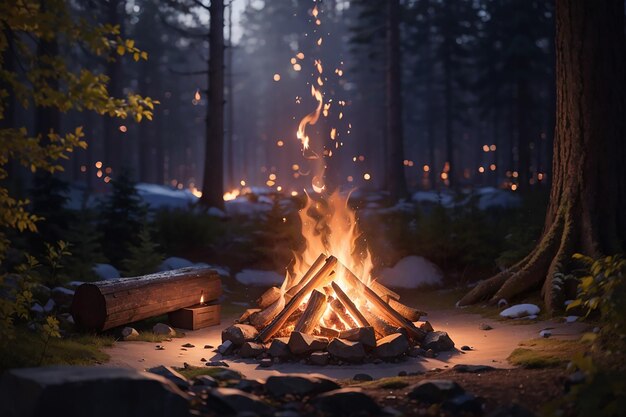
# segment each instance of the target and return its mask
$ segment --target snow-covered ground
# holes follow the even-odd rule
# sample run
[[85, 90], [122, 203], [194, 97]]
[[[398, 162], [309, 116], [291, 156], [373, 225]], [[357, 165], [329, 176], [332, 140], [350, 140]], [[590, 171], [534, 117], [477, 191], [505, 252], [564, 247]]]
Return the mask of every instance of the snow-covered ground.
[[380, 271], [378, 279], [381, 283], [389, 287], [396, 288], [417, 288], [425, 286], [436, 286], [441, 284], [443, 274], [436, 265], [422, 257], [416, 256], [409, 256], [399, 260], [393, 268], [385, 268]]
[[270, 286], [274, 285], [279, 286], [281, 285], [285, 277], [273, 271], [255, 270], [245, 269], [240, 272], [236, 274], [236, 280], [242, 284], [252, 286]]

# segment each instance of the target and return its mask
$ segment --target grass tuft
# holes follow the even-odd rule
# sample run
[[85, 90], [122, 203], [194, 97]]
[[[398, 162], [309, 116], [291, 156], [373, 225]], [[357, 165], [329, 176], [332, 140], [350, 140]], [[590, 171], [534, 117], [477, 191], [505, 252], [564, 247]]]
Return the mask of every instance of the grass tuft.
[[507, 359], [511, 364], [530, 369], [558, 367], [567, 364], [575, 353], [581, 350], [583, 347], [579, 341], [569, 340], [545, 339], [534, 339], [520, 343], [520, 347], [514, 350]]

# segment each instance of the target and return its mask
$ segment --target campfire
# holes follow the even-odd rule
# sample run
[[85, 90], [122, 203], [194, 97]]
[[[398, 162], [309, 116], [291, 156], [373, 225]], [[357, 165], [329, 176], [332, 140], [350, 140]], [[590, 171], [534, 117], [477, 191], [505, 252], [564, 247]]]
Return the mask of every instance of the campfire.
[[[240, 347], [241, 356], [262, 356], [267, 349], [272, 355], [272, 346], [286, 344], [294, 357], [326, 350], [339, 359], [363, 359], [371, 352], [389, 343], [397, 345], [397, 353], [376, 355], [385, 358], [398, 357], [408, 352], [410, 346], [421, 346], [431, 328], [429, 323], [418, 321], [427, 313], [400, 303], [400, 295], [373, 279], [371, 255], [358, 231], [355, 214], [346, 203], [348, 198], [336, 193], [326, 199], [308, 199], [307, 205], [300, 212], [305, 249], [294, 257], [293, 268], [288, 268], [285, 279], [280, 288], [272, 287], [257, 300], [257, 308], [247, 310], [233, 326], [223, 331], [222, 339], [233, 343], [233, 348]], [[351, 350], [362, 352], [354, 357]]]

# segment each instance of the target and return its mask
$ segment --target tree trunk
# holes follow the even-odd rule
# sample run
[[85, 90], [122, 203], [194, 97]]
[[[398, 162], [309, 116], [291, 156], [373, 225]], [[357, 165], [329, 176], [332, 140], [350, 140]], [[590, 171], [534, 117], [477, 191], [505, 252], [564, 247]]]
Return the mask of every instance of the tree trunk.
[[[449, 32], [451, 23], [447, 21], [444, 37], [444, 49], [443, 64], [445, 115], [444, 123], [445, 135], [446, 156], [445, 161], [448, 165], [447, 178], [449, 187], [454, 187], [456, 178], [455, 177], [454, 149], [453, 138], [453, 112], [454, 106], [452, 96], [452, 70], [452, 36]], [[437, 169], [433, 174], [440, 175]], [[448, 10], [447, 13], [452, 13], [452, 10]], [[452, 2], [449, 7], [453, 7]]]
[[232, 11], [233, 7], [232, 2], [229, 2], [228, 21], [228, 30], [227, 79], [227, 84], [228, 98], [227, 102], [228, 106], [227, 117], [227, 138], [226, 143], [227, 147], [226, 152], [227, 158], [227, 177], [226, 182], [229, 190], [233, 189], [237, 186], [234, 174], [234, 128], [234, 102], [233, 79], [233, 54], [232, 31]]
[[530, 113], [529, 115], [531, 97], [527, 80], [525, 80], [521, 75], [516, 84], [516, 89], [517, 95], [516, 100], [517, 132], [518, 164], [518, 191], [527, 191], [529, 187], [531, 175], [530, 168], [530, 156], [531, 128]]
[[[103, 160], [104, 167], [111, 167], [114, 176], [119, 175], [121, 169], [124, 165], [122, 158], [122, 147], [123, 143], [119, 129], [119, 119], [111, 117], [104, 118], [104, 156]], [[108, 88], [112, 97], [119, 98], [123, 95], [122, 82], [122, 63], [120, 58], [115, 51], [112, 52], [114, 60], [108, 63], [106, 72], [109, 79]], [[112, 25], [120, 25], [120, 36], [124, 36], [123, 18], [121, 15], [125, 9], [125, 0], [110, 0], [108, 3], [108, 23]]]
[[207, 114], [207, 137], [205, 151], [205, 160], [201, 204], [207, 207], [225, 208], [223, 199], [224, 189], [223, 179], [224, 175], [224, 84], [224, 0], [212, 0], [210, 6], [210, 17], [209, 46], [210, 52], [208, 82], [209, 106]]
[[580, 252], [593, 256], [622, 252], [626, 246], [626, 165], [625, 117], [624, 78], [624, 4], [622, 0], [609, 0], [600, 3], [582, 2], [575, 0], [560, 0], [556, 5], [557, 36], [556, 45], [557, 110], [551, 195], [543, 235], [535, 249], [519, 263], [478, 285], [459, 301], [459, 305], [471, 304], [487, 298], [494, 302], [502, 298], [508, 299], [528, 290], [542, 286], [546, 310], [553, 312], [562, 306], [562, 283], [554, 274], [567, 268], [573, 253]]
[[388, 186], [392, 199], [396, 200], [408, 197], [408, 193], [403, 162], [404, 156], [402, 110], [400, 32], [400, 0], [390, 0], [387, 4], [387, 57], [388, 61], [387, 76], [387, 138], [389, 145], [388, 164], [387, 168], [389, 181]]

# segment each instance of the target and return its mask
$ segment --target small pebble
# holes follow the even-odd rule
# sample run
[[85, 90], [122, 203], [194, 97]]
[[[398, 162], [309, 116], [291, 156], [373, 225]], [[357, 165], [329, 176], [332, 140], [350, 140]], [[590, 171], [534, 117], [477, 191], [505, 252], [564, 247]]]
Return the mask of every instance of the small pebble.
[[200, 361], [203, 362], [207, 362], [206, 358], [201, 358]]
[[260, 360], [260, 366], [263, 367], [268, 367], [272, 366], [273, 363], [271, 359], [267, 358]]
[[185, 348], [193, 348], [196, 346], [190, 343], [185, 343], [187, 344], [183, 344], [182, 347]]
[[208, 345], [204, 345], [204, 349], [212, 349], [215, 347], [211, 345], [206, 344]]
[[488, 324], [484, 323], [482, 323], [479, 325], [479, 329], [482, 330], [488, 331], [493, 329], [493, 327]]
[[156, 350], [165, 350], [165, 347], [161, 345], [157, 345], [156, 348]]
[[470, 346], [464, 345], [461, 348], [461, 350], [465, 351], [469, 351], [473, 349]]
[[407, 372], [405, 371], [400, 371], [398, 374], [398, 376], [402, 377], [407, 376]]

